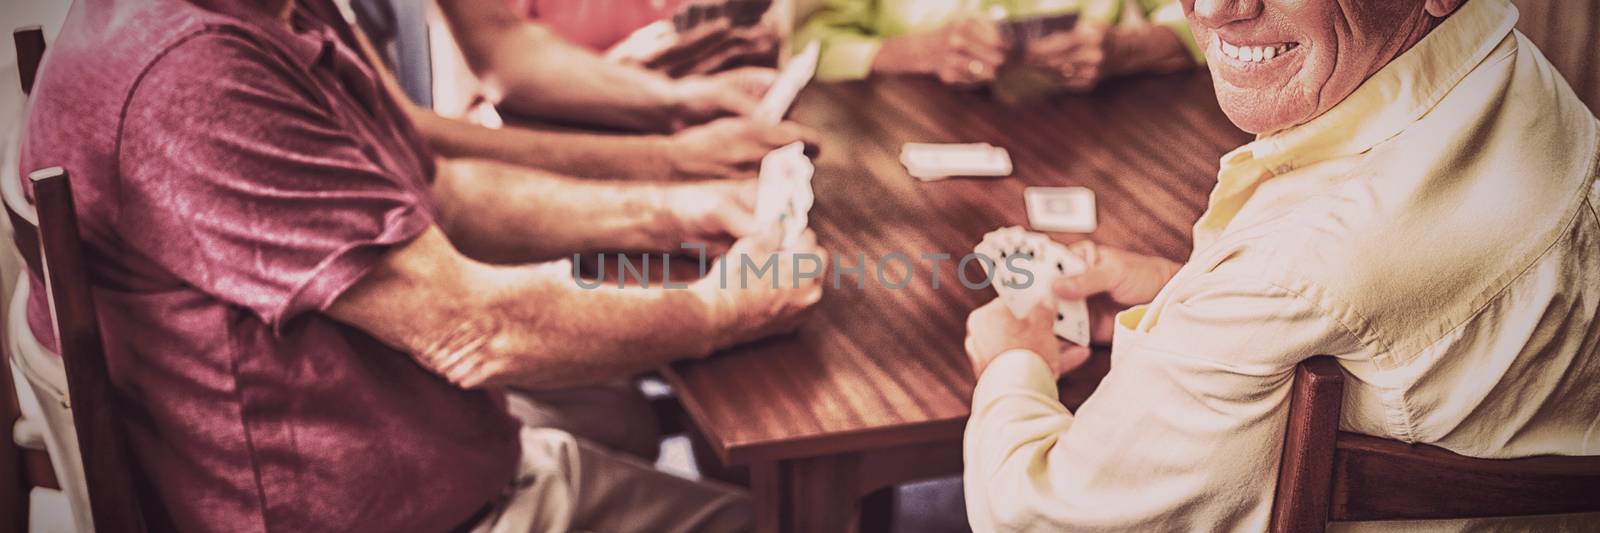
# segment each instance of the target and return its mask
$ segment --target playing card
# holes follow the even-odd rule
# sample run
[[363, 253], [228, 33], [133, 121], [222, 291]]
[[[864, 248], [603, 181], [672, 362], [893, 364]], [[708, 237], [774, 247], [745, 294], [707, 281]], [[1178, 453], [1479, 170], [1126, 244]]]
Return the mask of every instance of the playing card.
[[725, 11], [725, 15], [733, 27], [747, 27], [759, 22], [763, 15], [771, 8], [772, 0], [729, 0]]
[[1089, 317], [1086, 302], [1082, 300], [1061, 300], [1055, 297], [1052, 288], [1055, 280], [1063, 276], [1074, 276], [1082, 273], [1088, 268], [1084, 260], [1060, 243], [1050, 240], [1047, 236], [1014, 226], [997, 229], [987, 234], [974, 252], [993, 258], [996, 264], [990, 275], [999, 298], [1012, 314], [1019, 319], [1027, 316], [1038, 305], [1049, 305], [1056, 311], [1051, 330], [1058, 336], [1071, 342], [1087, 346], [1089, 342]]
[[1082, 187], [1029, 187], [1024, 190], [1025, 203], [1030, 225], [1034, 230], [1058, 232], [1091, 233], [1097, 228], [1095, 199], [1092, 191]]
[[720, 0], [702, 1], [691, 2], [680, 7], [678, 11], [672, 16], [671, 23], [678, 32], [685, 32], [717, 20], [728, 20], [731, 27], [748, 27], [758, 21], [771, 5], [771, 0]]
[[1024, 50], [1034, 42], [1052, 34], [1062, 31], [1068, 31], [1074, 28], [1078, 21], [1078, 15], [1074, 13], [1051, 15], [1040, 15], [1008, 19], [1000, 22], [998, 27], [1001, 34], [1015, 50]]
[[1002, 148], [983, 143], [949, 144], [919, 143], [906, 143], [902, 148], [901, 161], [912, 176], [924, 181], [931, 181], [954, 176], [1006, 176], [1012, 173], [1012, 164], [1008, 152]]
[[1055, 335], [1075, 344], [1083, 346], [1089, 346], [1091, 342], [1089, 316], [1086, 300], [1065, 300], [1057, 299], [1057, 311], [1052, 329]]
[[782, 121], [799, 92], [811, 81], [814, 76], [820, 52], [820, 43], [814, 40], [798, 54], [791, 58], [783, 67], [777, 78], [751, 114], [752, 119], [770, 124], [777, 124]]

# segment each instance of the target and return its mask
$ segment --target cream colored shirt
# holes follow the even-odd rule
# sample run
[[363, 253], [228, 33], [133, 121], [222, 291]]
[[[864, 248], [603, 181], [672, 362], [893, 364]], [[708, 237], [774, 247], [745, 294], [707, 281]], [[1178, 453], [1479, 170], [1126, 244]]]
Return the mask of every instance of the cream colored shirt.
[[[1119, 315], [1110, 373], [1075, 415], [1058, 403], [1054, 378], [1040, 357], [1020, 350], [996, 358], [978, 382], [965, 435], [965, 488], [970, 521], [976, 531], [1261, 531], [1268, 523], [1294, 366], [1314, 354], [1336, 355], [1348, 375], [1342, 429], [1409, 442], [1431, 443], [1470, 456], [1501, 458], [1541, 454], [1600, 455], [1600, 200], [1596, 180], [1600, 125], [1536, 48], [1513, 29], [1517, 11], [1504, 0], [1471, 0], [1411, 50], [1385, 67], [1334, 109], [1304, 125], [1263, 137], [1226, 155], [1208, 209], [1195, 226], [1195, 252], [1152, 303]], [[1513, 522], [1366, 523], [1377, 528], [1530, 526]], [[1555, 517], [1538, 528], [1593, 529], [1596, 517]]]

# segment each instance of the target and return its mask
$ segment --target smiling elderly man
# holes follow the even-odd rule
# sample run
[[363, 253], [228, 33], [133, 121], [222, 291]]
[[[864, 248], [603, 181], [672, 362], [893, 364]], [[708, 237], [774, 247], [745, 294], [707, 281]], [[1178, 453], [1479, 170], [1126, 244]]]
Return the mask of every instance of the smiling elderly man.
[[[1094, 296], [1108, 308], [1096, 316], [1096, 339], [1115, 341], [1110, 373], [1075, 415], [1056, 401], [1055, 377], [1087, 356], [1082, 347], [1059, 351], [1044, 312], [1020, 321], [994, 303], [970, 316], [968, 348], [979, 375], [964, 447], [969, 518], [976, 530], [1168, 531], [1263, 530], [1267, 526], [1294, 365], [1314, 355], [1335, 355], [1349, 375], [1342, 429], [1410, 442], [1429, 443], [1478, 458], [1600, 454], [1600, 347], [1600, 219], [1596, 183], [1598, 123], [1535, 47], [1513, 29], [1517, 12], [1504, 0], [1185, 0], [1189, 20], [1207, 54], [1221, 106], [1235, 123], [1261, 137], [1225, 156], [1208, 209], [1195, 226], [1194, 252], [1184, 265], [1080, 242], [1092, 269], [1055, 287], [1063, 297]], [[1518, 529], [1579, 530], [1574, 516], [1502, 524]], [[1459, 530], [1479, 523], [1378, 523], [1385, 528]], [[1115, 307], [1140, 304], [1114, 316]]]

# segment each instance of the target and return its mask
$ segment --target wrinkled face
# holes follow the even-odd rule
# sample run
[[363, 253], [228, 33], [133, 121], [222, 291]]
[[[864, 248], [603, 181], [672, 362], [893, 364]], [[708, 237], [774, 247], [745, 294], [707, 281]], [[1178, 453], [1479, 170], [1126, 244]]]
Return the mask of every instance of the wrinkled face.
[[1309, 121], [1337, 105], [1368, 78], [1424, 35], [1433, 20], [1429, 15], [1441, 0], [1182, 0], [1196, 39], [1205, 48], [1219, 103], [1236, 126], [1254, 133], [1269, 133]]

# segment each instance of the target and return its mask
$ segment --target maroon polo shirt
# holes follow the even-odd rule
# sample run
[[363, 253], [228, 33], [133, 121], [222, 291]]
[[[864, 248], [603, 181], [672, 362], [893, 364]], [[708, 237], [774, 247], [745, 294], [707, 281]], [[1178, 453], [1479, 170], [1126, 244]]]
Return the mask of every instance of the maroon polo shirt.
[[[178, 529], [186, 531], [441, 531], [463, 524], [509, 484], [518, 459], [517, 427], [495, 393], [460, 390], [369, 335], [324, 315], [323, 310], [392, 248], [421, 234], [438, 216], [429, 192], [433, 171], [430, 153], [349, 41], [351, 33], [326, 0], [300, 0], [291, 24], [216, 0], [206, 9], [179, 0], [77, 0], [38, 77], [22, 147], [22, 171], [64, 165], [71, 175], [114, 384], [134, 457]], [[29, 322], [40, 339], [55, 347], [38, 272], [33, 272]]]

